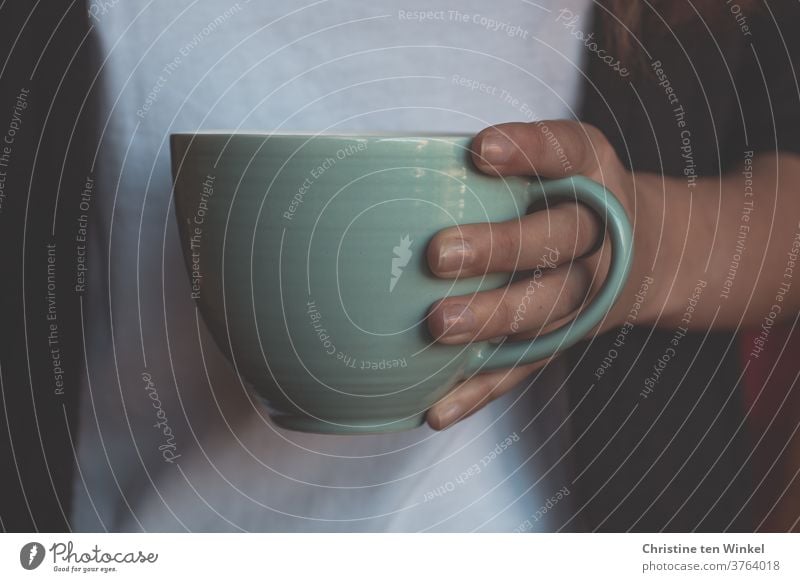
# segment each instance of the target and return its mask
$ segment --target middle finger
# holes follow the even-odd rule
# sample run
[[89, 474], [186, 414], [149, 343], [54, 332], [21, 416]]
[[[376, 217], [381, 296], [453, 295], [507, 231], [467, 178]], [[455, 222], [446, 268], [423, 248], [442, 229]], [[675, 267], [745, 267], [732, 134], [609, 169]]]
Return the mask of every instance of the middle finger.
[[445, 298], [435, 303], [429, 312], [428, 325], [430, 332], [437, 341], [447, 344], [458, 344], [538, 330], [549, 324], [565, 317], [581, 306], [589, 289], [592, 274], [586, 264], [581, 261], [553, 269], [537, 270], [522, 279], [502, 288], [469, 295]]
[[476, 276], [494, 272], [508, 272], [535, 268], [544, 262], [552, 266], [566, 263], [589, 252], [596, 244], [602, 231], [601, 223], [597, 215], [585, 205], [568, 202], [550, 205], [549, 210], [541, 210], [506, 222], [469, 224], [448, 228], [438, 232], [430, 242], [427, 252], [428, 263], [432, 272], [441, 278]]

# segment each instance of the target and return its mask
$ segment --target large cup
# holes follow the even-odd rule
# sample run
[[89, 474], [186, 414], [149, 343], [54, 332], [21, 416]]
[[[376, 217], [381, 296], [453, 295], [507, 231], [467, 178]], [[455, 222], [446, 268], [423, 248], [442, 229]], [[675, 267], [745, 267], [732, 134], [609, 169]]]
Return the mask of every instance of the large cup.
[[[470, 136], [330, 135], [202, 132], [171, 135], [175, 201], [180, 235], [191, 282], [191, 294], [218, 345], [267, 406], [273, 421], [283, 428], [320, 433], [365, 433], [403, 430], [422, 424], [426, 410], [462, 380], [478, 372], [535, 362], [575, 344], [602, 320], [625, 283], [632, 258], [631, 228], [624, 210], [615, 197], [601, 185], [583, 177], [547, 181], [490, 177], [474, 170], [469, 153]], [[601, 290], [573, 321], [559, 329], [523, 342], [478, 342], [458, 346], [437, 344], [427, 331], [426, 316], [431, 305], [439, 298], [502, 287], [510, 282], [508, 273], [450, 280], [435, 277], [427, 268], [425, 246], [441, 228], [470, 223], [507, 220], [522, 216], [532, 204], [574, 199], [593, 208], [605, 223], [613, 247], [610, 271]]]

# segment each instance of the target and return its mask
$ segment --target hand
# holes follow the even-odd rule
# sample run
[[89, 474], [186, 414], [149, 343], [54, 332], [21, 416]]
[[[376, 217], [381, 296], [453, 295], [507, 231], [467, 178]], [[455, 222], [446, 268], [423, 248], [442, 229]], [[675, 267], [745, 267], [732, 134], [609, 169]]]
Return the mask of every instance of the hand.
[[[449, 297], [434, 304], [429, 312], [428, 327], [434, 338], [443, 344], [459, 344], [507, 336], [509, 341], [528, 339], [569, 322], [584, 303], [588, 304], [605, 280], [611, 257], [610, 242], [601, 239], [603, 226], [593, 211], [581, 204], [564, 202], [506, 222], [463, 225], [439, 231], [428, 246], [427, 257], [432, 273], [441, 278], [474, 277], [489, 272], [539, 271], [502, 288], [462, 297]], [[557, 178], [580, 174], [603, 184], [618, 197], [634, 224], [635, 177], [622, 164], [605, 136], [596, 127], [571, 121], [549, 121], [533, 123], [509, 123], [487, 128], [478, 134], [472, 142], [472, 159], [478, 169], [491, 175]], [[476, 375], [460, 384], [427, 412], [427, 421], [433, 429], [442, 429], [467, 416], [506, 392], [550, 360]], [[643, 258], [652, 256], [653, 242], [639, 236], [647, 227], [636, 225], [634, 237], [636, 251], [628, 286], [638, 286], [641, 275], [648, 272]], [[612, 311], [596, 332], [610, 329], [622, 323], [625, 314]]]

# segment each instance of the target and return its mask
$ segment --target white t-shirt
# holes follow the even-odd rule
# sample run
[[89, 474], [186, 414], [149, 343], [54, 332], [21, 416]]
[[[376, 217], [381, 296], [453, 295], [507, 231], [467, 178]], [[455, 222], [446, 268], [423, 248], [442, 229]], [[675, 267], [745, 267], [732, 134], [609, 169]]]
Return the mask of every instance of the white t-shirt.
[[264, 409], [254, 409], [233, 371], [195, 315], [171, 202], [168, 133], [201, 129], [467, 131], [504, 121], [574, 117], [580, 78], [581, 43], [556, 17], [565, 8], [588, 21], [589, 0], [483, 2], [455, 0], [269, 2], [212, 0], [92, 2], [90, 12], [102, 60], [101, 146], [98, 151], [88, 295], [83, 305], [87, 324], [86, 372], [83, 385], [72, 525], [75, 530], [220, 531], [482, 531], [547, 530], [561, 526], [548, 518], [532, 519], [548, 498], [570, 486], [562, 457], [569, 442], [563, 373], [552, 365], [531, 385], [512, 392], [451, 429], [438, 433], [427, 428], [376, 436], [324, 436], [279, 430], [267, 421]]

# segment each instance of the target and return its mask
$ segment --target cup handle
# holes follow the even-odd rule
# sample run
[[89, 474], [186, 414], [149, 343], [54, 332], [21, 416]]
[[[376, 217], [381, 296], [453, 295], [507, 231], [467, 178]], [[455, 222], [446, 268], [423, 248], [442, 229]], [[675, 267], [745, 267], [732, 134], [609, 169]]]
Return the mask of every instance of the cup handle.
[[558, 329], [525, 342], [507, 342], [497, 345], [486, 342], [474, 344], [474, 351], [465, 371], [469, 375], [479, 371], [507, 368], [533, 363], [546, 358], [573, 345], [585, 337], [603, 318], [614, 303], [625, 284], [629, 273], [633, 255], [632, 238], [632, 229], [624, 208], [615, 196], [599, 183], [582, 176], [574, 176], [556, 180], [530, 182], [528, 189], [531, 202], [542, 197], [576, 199], [596, 211], [604, 222], [612, 243], [612, 256], [608, 275], [601, 289], [591, 303], [585, 307], [576, 318]]

